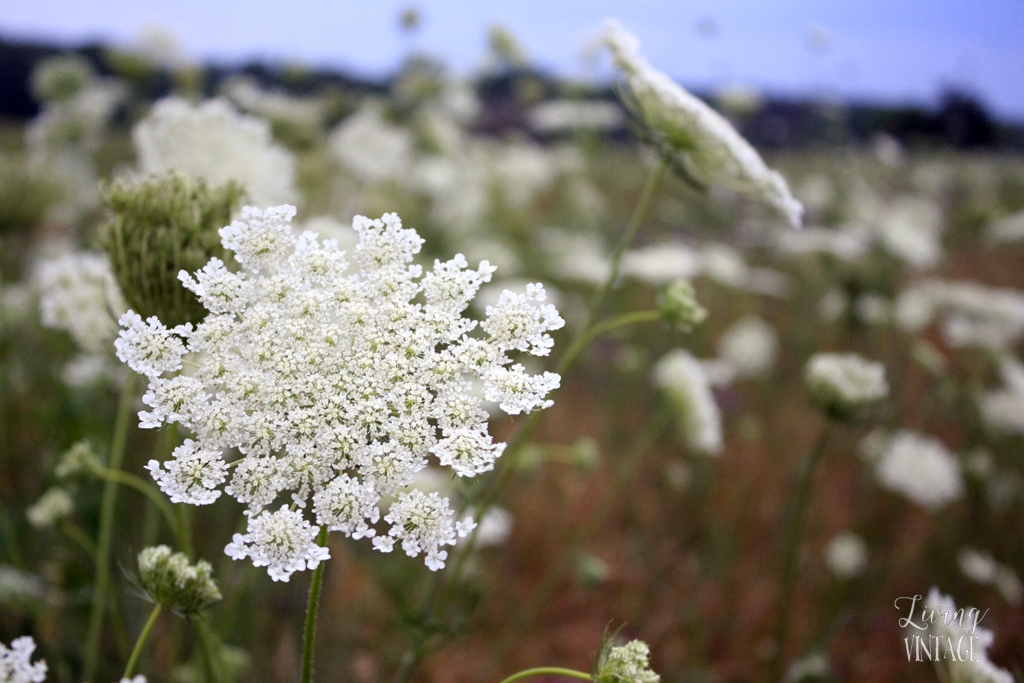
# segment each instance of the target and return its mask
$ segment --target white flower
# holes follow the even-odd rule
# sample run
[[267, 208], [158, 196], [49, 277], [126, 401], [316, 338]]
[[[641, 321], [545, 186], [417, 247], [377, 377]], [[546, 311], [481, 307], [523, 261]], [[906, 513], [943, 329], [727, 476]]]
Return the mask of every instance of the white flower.
[[999, 351], [1011, 346], [1024, 337], [1024, 294], [1017, 290], [988, 287], [977, 282], [945, 282], [932, 280], [922, 284], [929, 289], [937, 307], [946, 314], [942, 327], [943, 336], [949, 345], [956, 348], [975, 347]]
[[611, 647], [604, 656], [599, 659], [597, 678], [598, 683], [659, 683], [661, 677], [650, 669], [649, 661], [650, 651], [649, 647], [645, 642], [638, 640], [633, 640], [624, 645]]
[[862, 573], [867, 563], [867, 543], [858, 535], [850, 531], [837, 534], [827, 545], [825, 551], [825, 561], [830, 570], [839, 578], [850, 578]]
[[81, 349], [88, 354], [109, 353], [109, 344], [117, 335], [116, 317], [127, 309], [114, 279], [106, 256], [98, 253], [80, 251], [41, 261], [37, 266], [35, 275], [36, 285], [40, 293], [40, 308], [42, 324], [47, 327], [68, 331]]
[[756, 316], [748, 316], [738, 321], [725, 330], [718, 344], [720, 358], [732, 365], [740, 376], [751, 378], [763, 376], [771, 371], [778, 349], [778, 336], [773, 326]]
[[976, 626], [972, 619], [963, 617], [966, 611], [957, 609], [952, 597], [941, 594], [934, 586], [923, 603], [928, 607], [935, 610], [937, 617], [935, 623], [929, 626], [928, 635], [939, 638], [939, 643], [944, 645], [948, 639], [956, 649], [961, 643], [967, 648], [968, 639], [973, 638], [973, 659], [969, 658], [965, 662], [955, 658], [945, 658], [933, 660], [937, 669], [941, 669], [944, 675], [940, 675], [940, 679], [952, 683], [1014, 683], [1014, 678], [1011, 673], [994, 665], [988, 658], [987, 651], [994, 641], [994, 634], [990, 630]]
[[578, 130], [610, 131], [622, 128], [625, 122], [624, 112], [616, 103], [597, 100], [581, 100], [559, 99], [541, 103], [533, 107], [526, 115], [530, 127], [540, 133], [559, 133]]
[[891, 439], [880, 455], [874, 467], [879, 483], [892, 490], [902, 493], [930, 511], [935, 512], [963, 496], [965, 490], [958, 461], [938, 439], [906, 430], [900, 430]]
[[[462, 315], [495, 269], [485, 261], [473, 270], [461, 254], [446, 262], [436, 261], [428, 274], [412, 261], [424, 241], [391, 213], [378, 220], [356, 217], [355, 273], [333, 239], [321, 242], [313, 232], [295, 235], [289, 225], [295, 209], [285, 206], [261, 210], [244, 208], [240, 219], [221, 231], [222, 241], [245, 267], [233, 274], [215, 259], [197, 274], [180, 276], [212, 312], [195, 327], [166, 328], [153, 318], [147, 325], [136, 315], [125, 315], [119, 354], [150, 379], [139, 421], [144, 428], [177, 422], [194, 433], [166, 464], [151, 462], [147, 468], [171, 499], [200, 505], [214, 502], [221, 489], [248, 507], [250, 533], [229, 547], [231, 556], [258, 559], [279, 581], [309, 565], [308, 543], [272, 544], [256, 532], [271, 521], [294, 537], [309, 526], [305, 516], [309, 499], [317, 525], [358, 538], [381, 536], [374, 527], [385, 509], [381, 500], [402, 490], [430, 463], [469, 478], [493, 468], [505, 445], [493, 442], [475, 382], [510, 415], [550, 406], [548, 395], [561, 381], [554, 373], [528, 374], [509, 354], [547, 355], [552, 344], [548, 333], [564, 324], [539, 284], [528, 284], [526, 294], [503, 293], [482, 324]], [[288, 493], [296, 518], [263, 511]], [[459, 531], [447, 515], [433, 519], [441, 539]], [[225, 449], [238, 449], [242, 459], [228, 465], [220, 457]], [[394, 533], [374, 542], [383, 551], [396, 541]], [[444, 562], [439, 550], [427, 553], [428, 564]], [[185, 350], [195, 371], [179, 371]]]
[[156, 316], [152, 316], [143, 323], [141, 316], [129, 309], [119, 320], [122, 329], [115, 344], [118, 359], [126, 363], [136, 372], [151, 378], [157, 377], [167, 372], [172, 372], [181, 368], [181, 358], [187, 348], [177, 335], [189, 333], [188, 327], [180, 326], [170, 330], [163, 325]]
[[192, 439], [186, 439], [173, 452], [174, 459], [164, 463], [165, 471], [157, 460], [150, 460], [146, 467], [150, 472], [162, 491], [168, 495], [173, 503], [187, 503], [195, 505], [204, 505], [213, 503], [222, 493], [215, 488], [226, 480], [228, 468], [218, 449], [205, 449], [198, 447]]
[[138, 674], [130, 679], [126, 677], [120, 679], [119, 683], [147, 683], [146, 676], [142, 674]]
[[1024, 595], [1024, 587], [1016, 573], [1011, 567], [1003, 565], [997, 562], [990, 553], [979, 551], [973, 548], [964, 547], [958, 555], [958, 563], [963, 574], [977, 583], [995, 585], [1006, 601], [1013, 606], [1020, 604]]
[[68, 492], [64, 489], [55, 487], [48, 490], [41, 496], [39, 500], [26, 510], [26, 516], [31, 525], [37, 527], [50, 527], [59, 520], [70, 515], [74, 508], [73, 500]]
[[880, 214], [874, 226], [877, 238], [886, 250], [909, 264], [918, 268], [930, 268], [936, 266], [942, 258], [941, 231], [942, 226], [940, 209], [935, 204], [919, 198], [907, 197], [881, 209]]
[[839, 416], [844, 416], [861, 408], [884, 399], [889, 395], [889, 387], [885, 377], [885, 366], [881, 363], [869, 361], [855, 354], [820, 353], [813, 356], [806, 365], [804, 375], [811, 396], [822, 408]]
[[1018, 212], [991, 222], [986, 227], [986, 237], [988, 241], [993, 243], [1010, 242], [1018, 241], [1024, 239], [1024, 211], [1018, 211]]
[[797, 228], [801, 224], [803, 207], [791, 194], [784, 178], [777, 172], [768, 168], [754, 148], [741, 136], [725, 118], [670, 79], [667, 75], [652, 68], [639, 53], [639, 41], [616, 22], [609, 22], [604, 38], [624, 78], [644, 124], [663, 139], [667, 146], [686, 155], [687, 169], [703, 182], [718, 183], [753, 194], [777, 209]]
[[227, 101], [218, 98], [194, 105], [174, 96], [158, 101], [145, 119], [137, 123], [132, 133], [141, 173], [162, 173], [173, 169], [191, 176], [202, 177], [215, 186], [233, 180], [244, 186], [251, 201], [259, 206], [295, 201], [297, 197], [294, 187], [295, 161], [291, 153], [273, 142], [269, 124], [262, 119], [239, 114]]
[[397, 178], [408, 172], [412, 164], [413, 138], [409, 131], [386, 121], [378, 104], [368, 103], [340, 123], [330, 136], [329, 149], [342, 166], [364, 181], [374, 183]]
[[250, 515], [246, 535], [235, 534], [231, 543], [226, 546], [225, 553], [236, 560], [250, 557], [255, 567], [266, 566], [273, 581], [287, 581], [293, 572], [316, 568], [320, 562], [330, 558], [329, 549], [318, 545], [316, 541], [318, 529], [305, 520], [300, 512], [282, 508], [273, 513], [265, 511], [258, 515]]
[[665, 390], [680, 412], [680, 430], [688, 446], [699, 453], [706, 455], [718, 455], [723, 445], [721, 415], [701, 363], [686, 351], [677, 348], [658, 361], [654, 368], [654, 384]]
[[43, 683], [48, 669], [46, 662], [41, 660], [33, 664], [29, 661], [37, 645], [31, 636], [22, 636], [12, 641], [9, 648], [0, 642], [0, 680], [4, 683]]
[[702, 271], [699, 253], [684, 245], [676, 243], [668, 243], [629, 251], [623, 255], [621, 271], [624, 275], [633, 277], [652, 285], [659, 285], [678, 280], [691, 280]]
[[450, 520], [454, 513], [450, 510], [448, 498], [442, 498], [436, 493], [425, 494], [420, 490], [400, 493], [397, 501], [392, 505], [385, 520], [392, 525], [387, 538], [374, 538], [374, 545], [384, 552], [390, 552], [395, 540], [401, 540], [402, 549], [411, 557], [416, 557], [422, 552], [426, 557], [426, 564], [433, 572], [444, 567], [448, 551], [440, 550], [442, 546], [455, 544], [457, 536], [467, 536], [475, 526], [470, 518], [453, 526]]

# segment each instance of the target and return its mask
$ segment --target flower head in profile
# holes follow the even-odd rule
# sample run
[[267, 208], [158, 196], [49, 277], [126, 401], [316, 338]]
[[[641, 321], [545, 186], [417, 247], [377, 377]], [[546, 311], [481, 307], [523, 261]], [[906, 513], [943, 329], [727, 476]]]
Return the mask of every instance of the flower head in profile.
[[680, 431], [688, 446], [698, 453], [717, 456], [723, 445], [721, 414], [710, 387], [709, 380], [700, 362], [685, 350], [675, 349], [662, 358], [654, 367], [654, 383], [665, 391], [680, 413]]
[[[472, 520], [455, 523], [448, 499], [407, 488], [429, 463], [463, 478], [492, 470], [505, 445], [492, 441], [481, 399], [473, 390], [474, 380], [509, 415], [549, 407], [548, 393], [560, 384], [555, 373], [529, 374], [513, 355], [547, 356], [553, 343], [548, 333], [564, 324], [540, 284], [530, 284], [524, 293], [505, 292], [483, 322], [462, 316], [482, 285], [496, 269], [484, 260], [473, 270], [461, 254], [426, 271], [413, 261], [424, 241], [391, 213], [375, 221], [357, 215], [353, 225], [359, 237], [351, 263], [334, 240], [320, 241], [314, 232], [295, 237], [289, 225], [296, 209], [285, 205], [264, 210], [244, 208], [241, 218], [221, 230], [223, 244], [244, 267], [235, 274], [214, 258], [196, 273], [181, 272], [180, 279], [209, 312], [199, 325], [170, 328], [130, 312], [123, 317], [118, 357], [150, 380], [140, 423], [146, 428], [177, 422], [193, 432], [167, 462], [147, 465], [161, 489], [175, 500], [197, 505], [213, 503], [224, 491], [247, 507], [248, 527], [225, 550], [234, 559], [249, 558], [277, 580], [287, 580], [292, 572], [313, 568], [330, 555], [316, 540], [320, 526], [357, 538], [373, 538], [376, 549], [389, 552], [397, 541], [409, 556], [424, 555], [430, 569], [443, 568], [447, 547], [472, 526]], [[229, 465], [222, 453], [235, 447], [243, 456]], [[189, 351], [195, 371], [182, 372], [182, 356]], [[375, 526], [382, 520], [391, 527], [379, 535]]]
[[193, 564], [184, 553], [173, 553], [167, 545], [145, 548], [138, 556], [139, 584], [153, 602], [179, 614], [193, 614], [221, 599], [221, 594], [212, 577], [212, 567], [208, 562], [201, 560]]
[[621, 646], [612, 646], [613, 639], [607, 639], [598, 658], [594, 680], [600, 683], [659, 683], [661, 677], [651, 669], [649, 661], [650, 651], [649, 647], [645, 642], [638, 640], [633, 640]]
[[663, 73], [651, 67], [640, 53], [638, 39], [623, 28], [618, 22], [612, 21], [606, 27], [604, 39], [624, 80], [627, 106], [643, 125], [648, 135], [661, 153], [681, 164], [686, 173], [702, 183], [718, 183], [753, 195], [772, 206], [787, 218], [794, 227], [800, 227], [804, 208], [792, 195], [782, 175], [766, 166], [758, 153], [735, 129], [727, 120], [698, 98], [688, 92]]
[[908, 430], [900, 430], [893, 435], [879, 455], [875, 467], [876, 478], [883, 486], [906, 496], [931, 512], [936, 512], [964, 495], [965, 489], [959, 463], [956, 457], [936, 438]]
[[950, 640], [955, 647], [960, 643], [972, 642], [972, 657], [965, 657], [963, 662], [958, 657], [934, 659], [940, 680], [952, 683], [1013, 683], [1014, 677], [1010, 672], [995, 665], [989, 660], [987, 651], [994, 641], [994, 632], [976, 625], [970, 618], [962, 618], [966, 611], [957, 609], [954, 601], [951, 596], [944, 595], [934, 586], [930, 591], [924, 603], [929, 608], [934, 609], [938, 617], [929, 628], [931, 635], [937, 637], [940, 644]]
[[882, 363], [870, 361], [851, 353], [820, 353], [812, 356], [805, 367], [804, 376], [807, 387], [813, 401], [835, 418], [849, 418], [864, 408], [884, 400], [889, 394], [889, 386], [885, 376], [885, 367]]

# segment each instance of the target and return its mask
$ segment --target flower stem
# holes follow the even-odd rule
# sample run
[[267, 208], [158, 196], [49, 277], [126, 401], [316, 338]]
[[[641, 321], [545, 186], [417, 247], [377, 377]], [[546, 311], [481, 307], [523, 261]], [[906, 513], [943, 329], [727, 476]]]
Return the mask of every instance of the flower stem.
[[216, 654], [215, 641], [208, 624], [202, 616], [197, 614], [189, 619], [201, 648], [207, 683], [220, 683], [220, 673]]
[[793, 595], [798, 572], [798, 559], [802, 536], [804, 519], [811, 500], [815, 473], [823, 457], [832, 426], [831, 419], [826, 418], [813, 447], [803, 464], [798, 485], [797, 497], [790, 514], [786, 536], [786, 542], [781, 569], [779, 607], [776, 624], [775, 637], [776, 646], [770, 664], [768, 682], [777, 683], [781, 680], [785, 645], [788, 632]]
[[136, 642], [125, 669], [122, 678], [130, 679], [133, 675], [136, 664], [146, 640], [162, 609], [161, 604], [156, 604], [153, 609]]
[[[311, 683], [313, 672], [313, 660], [317, 614], [324, 570], [327, 563], [321, 562], [314, 571], [312, 578], [307, 609], [303, 646], [302, 683]], [[318, 545], [322, 547], [327, 546], [328, 528], [325, 524], [320, 530], [317, 541]]]
[[529, 677], [537, 675], [548, 675], [552, 674], [572, 677], [584, 680], [592, 681], [593, 677], [591, 674], [571, 669], [556, 667], [539, 667], [521, 671], [506, 678], [500, 683], [511, 683]]
[[140, 477], [130, 473], [105, 467], [99, 474], [105, 480], [128, 486], [135, 489], [145, 495], [156, 507], [160, 512], [174, 535], [177, 542], [185, 549], [187, 539], [171, 505], [162, 496], [158, 489]]
[[[96, 557], [94, 593], [85, 648], [84, 681], [94, 681], [100, 650], [100, 640], [106, 597], [109, 587], [109, 567], [113, 525], [116, 508], [118, 482], [108, 479], [105, 483], [102, 496]], [[128, 371], [122, 390], [112, 439], [108, 469], [119, 471], [122, 465], [136, 391], [137, 375]]]

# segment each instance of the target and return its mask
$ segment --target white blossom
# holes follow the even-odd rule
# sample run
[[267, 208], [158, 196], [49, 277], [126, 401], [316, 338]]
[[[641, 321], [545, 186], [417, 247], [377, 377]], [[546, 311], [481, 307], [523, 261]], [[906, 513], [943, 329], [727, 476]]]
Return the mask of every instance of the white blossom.
[[805, 380], [812, 398], [824, 409], [842, 415], [848, 414], [861, 408], [884, 399], [889, 395], [889, 386], [885, 376], [885, 366], [881, 363], [869, 361], [855, 354], [827, 353], [814, 354], [805, 367]]
[[388, 122], [384, 117], [380, 106], [375, 103], [367, 103], [340, 123], [330, 136], [329, 149], [344, 168], [366, 182], [375, 183], [398, 178], [412, 167], [413, 136], [408, 130]]
[[376, 537], [373, 545], [383, 552], [390, 552], [396, 540], [400, 540], [402, 549], [411, 557], [416, 557], [422, 552], [426, 558], [426, 564], [433, 572], [445, 567], [447, 552], [440, 547], [455, 544], [457, 536], [467, 536], [475, 526], [470, 518], [453, 526], [450, 520], [454, 513], [450, 510], [448, 498], [442, 498], [436, 493], [425, 494], [420, 490], [400, 493], [397, 502], [392, 505], [385, 519], [391, 526], [387, 537]]
[[330, 558], [329, 549], [318, 545], [316, 541], [318, 529], [305, 520], [300, 512], [282, 508], [273, 513], [265, 511], [249, 517], [246, 535], [235, 534], [231, 543], [226, 546], [225, 553], [237, 561], [249, 556], [256, 567], [267, 566], [270, 577], [275, 581], [287, 581], [293, 572], [316, 568], [320, 562]]
[[1014, 677], [1010, 672], [996, 666], [988, 658], [987, 651], [994, 641], [994, 633], [989, 630], [976, 625], [973, 619], [963, 616], [968, 610], [958, 610], [951, 596], [942, 595], [936, 587], [932, 587], [922, 606], [935, 610], [937, 617], [936, 621], [929, 626], [929, 635], [938, 638], [943, 648], [948, 640], [956, 648], [971, 642], [974, 659], [967, 657], [965, 662], [955, 658], [934, 659], [935, 667], [941, 670], [940, 679], [952, 683], [1014, 683]]
[[142, 174], [161, 173], [174, 169], [191, 176], [202, 177], [215, 186], [233, 180], [241, 184], [252, 202], [259, 205], [267, 205], [296, 200], [294, 158], [290, 152], [273, 142], [269, 123], [261, 119], [240, 114], [224, 99], [211, 99], [196, 105], [176, 97], [170, 97], [157, 101], [147, 117], [134, 126], [132, 134]]
[[673, 81], [665, 74], [652, 68], [639, 52], [639, 41], [616, 22], [609, 22], [605, 34], [605, 40], [636, 104], [644, 124], [657, 134], [664, 137], [666, 144], [685, 154], [688, 170], [704, 182], [719, 183], [757, 196], [774, 207], [787, 218], [794, 227], [800, 227], [804, 208], [792, 195], [782, 175], [767, 167], [757, 152], [724, 117]]
[[1020, 604], [1024, 595], [1024, 587], [1016, 573], [1011, 567], [998, 563], [990, 553], [977, 550], [966, 546], [958, 553], [958, 564], [963, 574], [972, 580], [981, 584], [994, 585], [1008, 603], [1015, 606]]
[[[474, 385], [510, 415], [550, 406], [547, 396], [561, 381], [554, 373], [529, 374], [511, 355], [548, 355], [552, 342], [549, 332], [564, 325], [540, 284], [527, 284], [525, 294], [504, 291], [482, 322], [463, 316], [482, 286], [495, 270], [486, 260], [473, 270], [461, 254], [427, 271], [412, 261], [424, 241], [391, 213], [378, 220], [355, 217], [354, 273], [334, 240], [320, 241], [312, 231], [296, 236], [289, 225], [295, 209], [287, 206], [260, 210], [247, 207], [236, 222], [221, 230], [222, 242], [245, 267], [233, 274], [214, 258], [198, 274], [181, 274], [182, 283], [197, 293], [210, 313], [198, 326], [168, 329], [153, 318], [147, 324], [134, 314], [124, 316], [119, 356], [150, 379], [139, 424], [149, 429], [176, 422], [194, 433], [167, 462], [147, 466], [163, 491], [177, 501], [207, 505], [223, 491], [248, 507], [250, 533], [230, 546], [232, 557], [253, 557], [282, 581], [317, 553], [301, 542], [270, 543], [259, 529], [285, 529], [293, 540], [306, 531], [309, 500], [317, 524], [357, 538], [382, 536], [374, 527], [386, 509], [381, 499], [401, 493], [431, 463], [470, 478], [493, 468], [505, 445], [493, 442], [487, 426], [488, 415]], [[439, 540], [458, 532], [448, 515], [434, 519]], [[436, 569], [443, 560], [440, 540], [426, 558]], [[243, 457], [228, 465], [220, 453], [236, 448]], [[278, 498], [290, 494], [293, 517], [286, 516]], [[384, 550], [396, 537], [389, 532], [375, 546]], [[423, 514], [440, 514], [440, 508], [427, 506]], [[187, 351], [190, 368], [180, 370]]]
[[47, 327], [67, 331], [82, 350], [90, 354], [108, 353], [109, 345], [117, 335], [117, 317], [127, 309], [104, 254], [82, 251], [66, 254], [41, 261], [36, 268], [35, 279], [40, 295], [40, 310], [42, 324]]
[[935, 512], [963, 496], [965, 490], [958, 461], [938, 439], [907, 430], [899, 430], [889, 441], [880, 454], [874, 467], [878, 481], [885, 487], [903, 494], [930, 511]]
[[718, 455], [723, 445], [721, 414], [700, 361], [681, 348], [670, 352], [655, 365], [653, 373], [654, 383], [667, 393], [680, 413], [680, 430], [688, 446], [703, 455]]
[[828, 567], [837, 577], [845, 579], [850, 578], [862, 573], [867, 563], [867, 545], [863, 539], [855, 533], [848, 531], [834, 536], [827, 545], [825, 551], [825, 560]]
[[771, 325], [757, 316], [748, 316], [738, 321], [725, 330], [718, 344], [720, 358], [733, 366], [741, 377], [753, 378], [763, 376], [771, 371], [778, 349], [778, 335]]
[[13, 640], [9, 647], [0, 642], [0, 680], [4, 683], [42, 683], [45, 679], [48, 668], [46, 662], [41, 660], [33, 664], [30, 660], [36, 646], [32, 636], [23, 636]]
[[581, 130], [609, 131], [623, 128], [625, 121], [624, 112], [616, 103], [598, 100], [581, 100], [559, 99], [540, 103], [532, 108], [527, 114], [527, 119], [531, 128], [540, 133], [558, 133]]
[[31, 525], [37, 527], [48, 527], [52, 526], [61, 519], [70, 515], [74, 508], [73, 500], [70, 494], [63, 488], [55, 487], [48, 490], [31, 506], [26, 511], [26, 516]]

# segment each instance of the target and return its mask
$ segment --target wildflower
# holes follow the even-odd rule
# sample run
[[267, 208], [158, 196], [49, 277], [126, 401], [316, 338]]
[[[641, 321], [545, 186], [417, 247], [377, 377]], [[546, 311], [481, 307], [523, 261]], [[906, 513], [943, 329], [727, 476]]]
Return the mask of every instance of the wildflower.
[[141, 674], [137, 674], [130, 679], [126, 677], [120, 679], [119, 683], [148, 683], [145, 675]]
[[165, 545], [143, 549], [138, 556], [139, 582], [141, 587], [154, 602], [174, 612], [187, 615], [195, 613], [221, 599], [221, 594], [212, 578], [212, 567], [208, 562], [201, 560], [192, 564], [184, 553], [174, 553]]
[[993, 664], [988, 658], [987, 651], [994, 641], [994, 635], [992, 631], [981, 627], [968, 620], [959, 620], [956, 615], [958, 611], [952, 597], [941, 594], [934, 586], [924, 602], [928, 607], [934, 609], [938, 617], [928, 630], [935, 629], [932, 635], [938, 638], [940, 644], [950, 640], [954, 645], [964, 638], [973, 638], [973, 657], [962, 661], [956, 658], [937, 658], [933, 660], [941, 680], [953, 683], [1013, 683], [1014, 678], [1011, 673]]
[[9, 565], [0, 564], [0, 605], [35, 604], [44, 597], [45, 585], [40, 577], [23, 572]]
[[544, 102], [533, 107], [527, 114], [528, 123], [534, 131], [544, 134], [555, 134], [580, 130], [609, 131], [621, 129], [625, 121], [622, 109], [614, 103], [602, 101], [560, 99]]
[[828, 680], [831, 673], [831, 667], [827, 655], [822, 652], [812, 652], [794, 661], [787, 670], [785, 679], [787, 683], [803, 683]]
[[88, 61], [77, 55], [60, 55], [40, 61], [31, 73], [31, 90], [37, 100], [46, 101], [62, 101], [70, 99], [83, 90], [95, 75]]
[[106, 353], [109, 344], [117, 335], [116, 317], [126, 309], [105, 255], [82, 251], [44, 260], [37, 265], [35, 277], [40, 296], [41, 323], [46, 327], [67, 331], [82, 350], [92, 354]]
[[43, 683], [48, 669], [46, 662], [41, 660], [33, 664], [30, 660], [36, 646], [32, 636], [22, 636], [12, 641], [9, 648], [0, 642], [0, 680], [4, 683]]
[[611, 50], [616, 65], [624, 77], [633, 111], [654, 137], [653, 141], [663, 153], [679, 158], [687, 172], [703, 183], [719, 183], [756, 196], [774, 207], [787, 218], [794, 227], [800, 227], [804, 208], [791, 194], [784, 178], [776, 171], [769, 169], [756, 151], [733, 127], [725, 118], [674, 82], [665, 74], [652, 68], [639, 52], [639, 41], [616, 22], [610, 22], [605, 33], [605, 41]]
[[622, 274], [634, 277], [649, 284], [658, 285], [677, 280], [690, 280], [701, 272], [700, 255], [685, 245], [669, 243], [629, 251], [622, 257]]
[[206, 312], [193, 294], [179, 285], [178, 274], [183, 270], [190, 272], [200, 268], [214, 257], [226, 258], [226, 253], [220, 243], [218, 230], [229, 222], [234, 208], [245, 191], [231, 180], [222, 186], [211, 187], [202, 179], [193, 179], [173, 171], [139, 180], [119, 180], [104, 188], [104, 203], [115, 216], [103, 229], [104, 245], [110, 255], [113, 271], [129, 305], [144, 316], [156, 315], [167, 324], [197, 323]]
[[857, 534], [847, 531], [834, 536], [825, 549], [825, 560], [828, 567], [837, 577], [845, 579], [851, 578], [863, 572], [867, 562], [867, 546], [864, 540]]
[[[167, 328], [157, 319], [127, 314], [118, 344], [119, 358], [150, 379], [139, 424], [149, 428], [176, 421], [193, 431], [193, 437], [176, 450], [172, 461], [147, 465], [162, 490], [174, 499], [199, 505], [212, 502], [222, 489], [247, 507], [248, 527], [225, 551], [235, 559], [250, 558], [277, 580], [287, 580], [292, 572], [316, 566], [329, 552], [314, 542], [318, 529], [304, 516], [310, 499], [316, 524], [358, 538], [374, 538], [375, 547], [386, 551], [399, 539], [406, 551], [423, 552], [432, 570], [444, 566], [444, 546], [453, 544], [460, 528], [450, 518], [447, 498], [423, 499], [404, 489], [433, 459], [459, 476], [472, 477], [493, 468], [505, 445], [491, 441], [481, 399], [472, 393], [474, 380], [509, 415], [551, 406], [546, 396], [561, 380], [555, 373], [529, 374], [509, 354], [548, 355], [553, 341], [548, 333], [564, 324], [540, 284], [527, 284], [525, 295], [503, 292], [482, 323], [462, 316], [495, 268], [485, 261], [472, 270], [461, 254], [426, 273], [412, 262], [423, 241], [392, 213], [379, 220], [356, 217], [355, 274], [333, 240], [321, 241], [310, 231], [296, 237], [288, 226], [295, 208], [285, 206], [264, 210], [245, 208], [240, 220], [221, 230], [222, 242], [245, 267], [235, 274], [213, 260], [197, 274], [181, 273], [182, 283], [196, 292], [209, 313], [198, 325]], [[384, 519], [392, 528], [382, 537], [373, 527], [383, 514], [382, 499], [399, 494]], [[184, 352], [194, 352], [195, 373], [180, 372]], [[228, 467], [220, 453], [236, 447], [243, 457]], [[295, 506], [265, 511], [287, 492]]]
[[697, 325], [701, 324], [708, 316], [708, 312], [699, 302], [696, 297], [696, 293], [689, 282], [682, 280], [678, 280], [669, 284], [661, 293], [658, 300], [658, 306], [662, 318], [676, 329], [683, 332], [689, 332]]
[[958, 555], [958, 563], [963, 574], [977, 583], [994, 585], [1008, 603], [1012, 605], [1020, 604], [1024, 595], [1024, 587], [1016, 573], [1011, 567], [1003, 565], [997, 562], [990, 553], [979, 551], [973, 548], [964, 547]]
[[936, 511], [963, 496], [964, 488], [958, 461], [938, 439], [906, 430], [899, 430], [889, 441], [878, 457], [875, 467], [876, 476], [883, 486], [903, 494], [930, 511]]
[[26, 510], [26, 516], [32, 526], [40, 528], [53, 526], [59, 520], [70, 515], [74, 508], [73, 500], [68, 492], [64, 489], [56, 487], [48, 490], [41, 496], [39, 500]]
[[86, 440], [81, 440], [72, 445], [61, 457], [54, 474], [60, 479], [64, 479], [79, 476], [91, 476], [102, 470], [103, 466], [92, 447], [91, 443]]
[[939, 264], [942, 256], [941, 233], [942, 224], [939, 208], [929, 201], [912, 197], [906, 197], [882, 209], [874, 224], [877, 238], [885, 249], [912, 266], [920, 269], [931, 268]]
[[262, 119], [239, 114], [227, 101], [217, 98], [195, 105], [173, 96], [156, 102], [148, 116], [133, 127], [132, 135], [138, 156], [140, 171], [145, 174], [162, 173], [175, 170], [192, 177], [202, 178], [213, 186], [222, 186], [232, 181], [244, 187], [249, 200], [262, 206], [295, 200], [295, 162], [291, 153], [273, 142], [269, 124]]
[[820, 353], [813, 356], [806, 365], [804, 375], [812, 399], [825, 411], [837, 418], [849, 417], [863, 408], [883, 400], [889, 395], [889, 387], [885, 377], [885, 367], [881, 363], [869, 361], [855, 354]]
[[367, 103], [340, 123], [330, 136], [329, 149], [344, 168], [365, 182], [374, 183], [397, 179], [412, 166], [413, 138], [409, 131], [386, 121], [380, 106], [375, 103]]
[[665, 356], [654, 366], [654, 383], [665, 391], [680, 412], [680, 430], [687, 445], [699, 453], [707, 455], [717, 455], [722, 449], [722, 429], [720, 412], [700, 362], [684, 350], [676, 349]]
[[1000, 362], [1000, 372], [1003, 382], [1003, 388], [987, 391], [979, 397], [979, 409], [986, 426], [996, 433], [1015, 434], [1024, 434], [1024, 364], [1010, 356], [1005, 356]]
[[651, 670], [649, 662], [650, 651], [648, 646], [645, 642], [638, 640], [633, 640], [622, 646], [603, 647], [596, 666], [595, 680], [599, 683], [656, 683], [660, 682], [660, 676]]
[[724, 332], [718, 343], [720, 358], [730, 364], [741, 377], [753, 378], [762, 376], [771, 371], [778, 349], [778, 336], [774, 328], [768, 323], [756, 316], [748, 316], [733, 324]]

